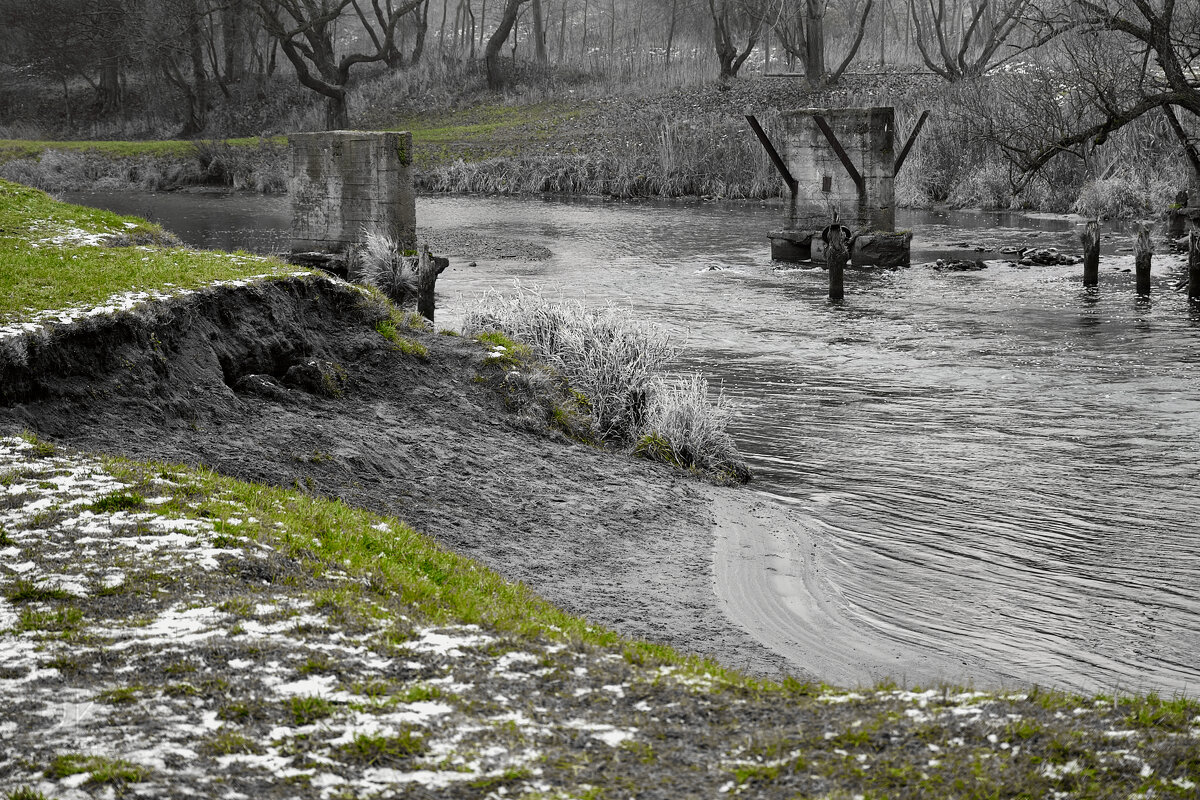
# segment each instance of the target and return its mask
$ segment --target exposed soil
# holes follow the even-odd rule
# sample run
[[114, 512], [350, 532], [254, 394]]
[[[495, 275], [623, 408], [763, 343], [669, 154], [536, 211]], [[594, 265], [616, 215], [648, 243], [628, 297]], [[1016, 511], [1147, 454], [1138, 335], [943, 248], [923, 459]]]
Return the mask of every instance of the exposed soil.
[[486, 351], [474, 341], [430, 332], [406, 331], [429, 349], [427, 360], [399, 352], [372, 327], [386, 313], [376, 301], [355, 288], [323, 277], [271, 281], [249, 288], [218, 287], [109, 317], [97, 317], [0, 345], [0, 430], [29, 430], [56, 442], [87, 450], [210, 467], [235, 477], [300, 489], [401, 518], [450, 547], [526, 584], [559, 606], [630, 635], [717, 657], [725, 664], [768, 675], [797, 671], [782, 658], [758, 644], [723, 615], [712, 587], [713, 504], [737, 491], [717, 489], [664, 466], [604, 451], [527, 427], [476, 377], [487, 372]]

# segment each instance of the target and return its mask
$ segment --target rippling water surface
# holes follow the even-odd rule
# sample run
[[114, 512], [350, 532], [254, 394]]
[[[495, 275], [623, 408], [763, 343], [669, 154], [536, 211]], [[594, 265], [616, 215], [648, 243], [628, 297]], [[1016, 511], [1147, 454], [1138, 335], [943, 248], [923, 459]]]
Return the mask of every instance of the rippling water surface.
[[[464, 302], [489, 288], [510, 288], [515, 278], [588, 303], [627, 305], [687, 336], [689, 368], [701, 369], [744, 409], [731, 429], [757, 474], [753, 487], [806, 514], [827, 549], [825, 568], [842, 591], [853, 623], [879, 637], [988, 667], [1016, 683], [1038, 682], [1083, 690], [1144, 689], [1200, 694], [1200, 317], [1170, 285], [1182, 275], [1179, 257], [1157, 256], [1151, 301], [1135, 300], [1127, 234], [1110, 231], [1098, 292], [1080, 288], [1080, 267], [1020, 268], [994, 263], [979, 273], [941, 273], [925, 265], [893, 271], [847, 271], [845, 303], [829, 304], [822, 271], [773, 268], [765, 238], [781, 214], [774, 208], [423, 197], [419, 202], [420, 225], [531, 239], [554, 251], [550, 261], [457, 263], [439, 281], [441, 323], [456, 320]], [[942, 256], [1000, 258], [972, 252], [975, 245], [1055, 245], [1077, 251], [1075, 222], [986, 214], [908, 215], [897, 222], [915, 230], [914, 262]], [[201, 242], [229, 246], [211, 231], [244, 230], [231, 241], [265, 250], [279, 247], [287, 221], [284, 200], [238, 199], [219, 201], [167, 196], [211, 223], [204, 239], [151, 198], [127, 207]], [[224, 202], [228, 219], [204, 208]], [[251, 213], [256, 219], [236, 225], [227, 221]]]

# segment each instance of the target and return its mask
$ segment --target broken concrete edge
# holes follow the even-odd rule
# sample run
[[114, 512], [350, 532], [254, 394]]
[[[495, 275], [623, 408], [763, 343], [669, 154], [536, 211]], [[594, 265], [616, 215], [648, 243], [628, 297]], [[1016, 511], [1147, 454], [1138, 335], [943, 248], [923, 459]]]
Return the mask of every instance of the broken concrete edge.
[[[349, 275], [348, 252], [302, 251], [276, 253], [277, 257], [291, 264], [304, 267], [320, 269], [344, 280], [351, 280]], [[429, 254], [439, 274], [449, 267], [450, 262], [449, 258]]]
[[[852, 265], [888, 267], [905, 266], [910, 263], [912, 232], [861, 231], [854, 234], [850, 241], [851, 261]], [[795, 263], [802, 262], [824, 263], [825, 244], [818, 231], [782, 230], [769, 233], [772, 260]]]

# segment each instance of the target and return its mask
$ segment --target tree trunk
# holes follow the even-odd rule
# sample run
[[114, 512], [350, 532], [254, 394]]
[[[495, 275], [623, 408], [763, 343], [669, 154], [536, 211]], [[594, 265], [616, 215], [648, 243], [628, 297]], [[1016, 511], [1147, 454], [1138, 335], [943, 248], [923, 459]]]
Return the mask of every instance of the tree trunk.
[[489, 37], [485, 50], [485, 58], [488, 88], [492, 90], [500, 90], [505, 84], [505, 78], [500, 62], [500, 50], [513, 30], [521, 5], [530, 0], [507, 0], [500, 23], [495, 32]]
[[673, 45], [676, 29], [678, 0], [672, 0], [671, 9], [671, 13], [668, 30], [665, 59], [665, 67], [669, 69], [672, 53]]
[[880, 50], [879, 59], [879, 66], [886, 66], [885, 26], [887, 4], [887, 0], [882, 0], [880, 9], [879, 28], [879, 46]]
[[824, 11], [824, 0], [807, 0], [806, 39], [806, 64], [805, 75], [809, 83], [814, 84], [820, 83], [825, 74], [823, 21]]
[[223, 58], [223, 79], [228, 83], [239, 82], [246, 74], [246, 48], [245, 21], [247, 9], [244, 0], [231, 0], [221, 11], [221, 23]]
[[325, 130], [333, 131], [340, 130], [346, 130], [350, 128], [347, 102], [344, 89], [339, 88], [337, 95], [325, 97]]
[[562, 64], [565, 59], [566, 51], [566, 31], [567, 9], [567, 1], [563, 0], [561, 13], [560, 26], [560, 30], [558, 40], [558, 47], [556, 55], [556, 63]]
[[532, 0], [532, 4], [531, 9], [533, 17], [534, 54], [536, 62], [540, 65], [545, 65], [547, 62], [546, 41], [542, 9], [541, 0]]
[[443, 52], [445, 52], [445, 39], [446, 25], [448, 13], [448, 4], [449, 0], [443, 0], [441, 23], [439, 31], [439, 49]]
[[423, 5], [413, 11], [417, 21], [415, 39], [408, 63], [409, 67], [415, 66], [420, 60], [422, 56], [428, 27], [428, 18], [429, 0], [427, 0]]
[[616, 15], [615, 0], [610, 0], [609, 46], [608, 51], [610, 60], [615, 52], [615, 21]]
[[122, 105], [122, 95], [120, 87], [120, 63], [119, 56], [113, 55], [105, 55], [100, 62], [99, 80], [97, 90], [97, 97], [99, 108], [102, 113], [109, 113], [120, 109]]

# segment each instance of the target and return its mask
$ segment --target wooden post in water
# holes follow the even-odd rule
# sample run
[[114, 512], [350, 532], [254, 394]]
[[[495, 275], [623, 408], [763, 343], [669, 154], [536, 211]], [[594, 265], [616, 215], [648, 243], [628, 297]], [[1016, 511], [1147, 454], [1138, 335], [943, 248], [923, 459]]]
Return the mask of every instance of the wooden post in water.
[[1150, 234], [1148, 225], [1142, 224], [1139, 228], [1136, 239], [1135, 252], [1136, 290], [1139, 296], [1149, 296], [1151, 292], [1151, 265], [1153, 252], [1150, 240]]
[[1188, 292], [1189, 302], [1200, 303], [1200, 226], [1193, 224], [1190, 231], [1189, 240], [1189, 265]]
[[825, 253], [829, 276], [829, 299], [834, 300], [842, 300], [844, 296], [843, 278], [844, 268], [849, 258], [849, 251], [843, 236], [843, 227], [838, 221], [836, 214], [833, 223], [827, 229], [828, 241]]
[[1089, 220], [1080, 236], [1084, 249], [1084, 265], [1083, 286], [1097, 286], [1099, 277], [1099, 258], [1100, 238], [1097, 220]]

